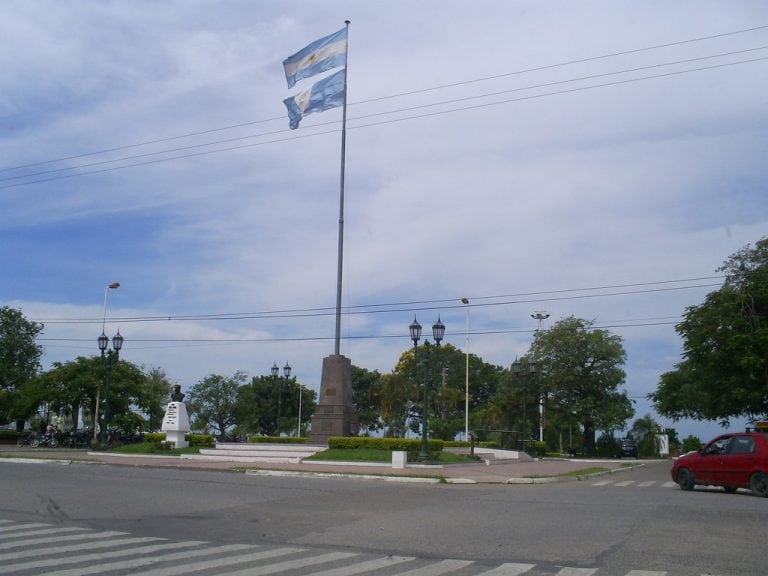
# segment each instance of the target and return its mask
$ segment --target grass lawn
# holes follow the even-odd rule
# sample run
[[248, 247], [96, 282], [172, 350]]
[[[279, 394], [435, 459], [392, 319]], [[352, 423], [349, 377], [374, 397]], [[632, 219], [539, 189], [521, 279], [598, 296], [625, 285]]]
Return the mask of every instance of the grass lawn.
[[186, 448], [165, 450], [158, 450], [152, 442], [140, 442], [142, 443], [127, 444], [111, 448], [107, 451], [112, 452], [131, 454], [146, 454], [169, 455], [192, 454], [199, 454], [199, 447], [193, 447], [191, 446]]

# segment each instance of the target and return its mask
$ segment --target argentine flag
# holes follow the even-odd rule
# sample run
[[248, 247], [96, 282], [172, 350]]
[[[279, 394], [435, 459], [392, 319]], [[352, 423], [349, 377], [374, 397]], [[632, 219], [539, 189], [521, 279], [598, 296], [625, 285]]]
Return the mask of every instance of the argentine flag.
[[301, 79], [307, 78], [327, 70], [346, 64], [347, 44], [347, 29], [345, 28], [335, 33], [315, 41], [311, 43], [301, 50], [283, 61], [288, 88], [292, 88]]
[[344, 90], [346, 78], [346, 69], [343, 69], [315, 83], [311, 88], [284, 100], [288, 113], [290, 121], [289, 125], [291, 129], [296, 129], [304, 116], [314, 112], [319, 112], [343, 105], [344, 101]]

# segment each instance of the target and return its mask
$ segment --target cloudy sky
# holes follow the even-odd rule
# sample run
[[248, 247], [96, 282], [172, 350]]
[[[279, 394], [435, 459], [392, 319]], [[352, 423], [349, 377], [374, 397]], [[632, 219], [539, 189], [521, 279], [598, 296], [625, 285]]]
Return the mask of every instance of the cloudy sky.
[[[126, 337], [122, 357], [140, 365], [161, 367], [187, 389], [210, 373], [264, 375], [272, 365], [290, 363], [299, 381], [317, 390], [323, 357], [333, 353], [342, 114], [339, 108], [305, 117], [299, 130], [290, 131], [282, 100], [315, 82], [315, 77], [287, 89], [282, 59], [350, 22], [342, 351], [357, 366], [389, 372], [410, 342], [407, 329], [415, 314], [427, 331], [439, 315], [447, 327], [445, 341], [466, 349], [468, 317], [470, 351], [503, 367], [528, 350], [539, 310], [551, 315], [542, 326], [574, 314], [623, 337], [628, 356], [626, 388], [640, 417], [652, 410], [644, 398], [680, 358], [681, 343], [673, 328], [682, 313], [722, 283], [716, 270], [728, 255], [767, 234], [766, 157], [768, 150], [768, 5], [763, 1], [434, 1], [374, 0], [365, 2], [0, 0], [0, 195], [0, 301], [45, 324], [43, 365], [97, 353], [107, 284], [119, 281], [121, 288], [109, 291], [105, 332]], [[679, 433], [708, 436], [720, 430], [713, 424], [678, 422]]]

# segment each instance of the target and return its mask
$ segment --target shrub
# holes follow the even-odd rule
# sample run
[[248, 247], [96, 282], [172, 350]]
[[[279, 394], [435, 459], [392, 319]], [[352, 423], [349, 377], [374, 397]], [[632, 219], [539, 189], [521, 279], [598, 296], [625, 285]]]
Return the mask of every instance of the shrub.
[[263, 436], [254, 435], [248, 437], [248, 442], [255, 443], [270, 443], [293, 444], [303, 444], [307, 442], [308, 438], [304, 437], [285, 437]]
[[190, 446], [199, 447], [208, 447], [213, 446], [214, 443], [212, 434], [194, 434], [190, 433], [185, 435], [185, 439], [189, 442]]
[[[368, 449], [390, 451], [406, 451], [408, 454], [408, 460], [413, 461], [417, 460], [421, 450], [421, 439], [387, 438], [361, 437], [332, 437], [328, 439], [328, 448], [347, 449]], [[428, 439], [428, 450], [430, 454], [430, 459], [437, 459], [444, 446], [444, 441], [436, 439]]]

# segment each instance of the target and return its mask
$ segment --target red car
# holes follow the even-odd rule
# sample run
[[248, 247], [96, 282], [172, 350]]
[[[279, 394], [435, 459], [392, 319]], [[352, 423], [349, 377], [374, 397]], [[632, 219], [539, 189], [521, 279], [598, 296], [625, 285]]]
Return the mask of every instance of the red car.
[[768, 497], [768, 422], [761, 422], [754, 428], [747, 428], [746, 432], [725, 434], [718, 436], [698, 451], [690, 452], [676, 459], [671, 470], [672, 479], [684, 490], [692, 490], [695, 485], [708, 485], [721, 486], [729, 493], [735, 492], [738, 488], [748, 488], [757, 496]]

